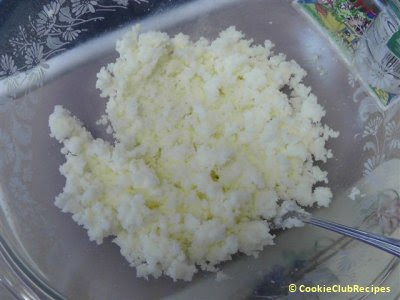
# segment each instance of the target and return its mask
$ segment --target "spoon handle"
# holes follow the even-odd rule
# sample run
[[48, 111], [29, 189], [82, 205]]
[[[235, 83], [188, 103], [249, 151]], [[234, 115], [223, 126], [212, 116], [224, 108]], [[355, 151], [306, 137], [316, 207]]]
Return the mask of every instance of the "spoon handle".
[[355, 239], [385, 251], [394, 255], [400, 258], [400, 240], [386, 237], [381, 235], [377, 235], [350, 227], [339, 224], [333, 222], [327, 221], [322, 220], [311, 217], [303, 220], [306, 223], [310, 224], [336, 232]]

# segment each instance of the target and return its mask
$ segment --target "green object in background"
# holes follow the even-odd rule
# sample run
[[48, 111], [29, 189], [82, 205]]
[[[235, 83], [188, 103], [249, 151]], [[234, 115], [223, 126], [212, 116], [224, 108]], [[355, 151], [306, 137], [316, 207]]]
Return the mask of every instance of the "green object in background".
[[392, 53], [398, 58], [400, 59], [400, 31], [398, 31], [394, 34], [393, 34], [389, 41], [387, 42], [387, 46]]

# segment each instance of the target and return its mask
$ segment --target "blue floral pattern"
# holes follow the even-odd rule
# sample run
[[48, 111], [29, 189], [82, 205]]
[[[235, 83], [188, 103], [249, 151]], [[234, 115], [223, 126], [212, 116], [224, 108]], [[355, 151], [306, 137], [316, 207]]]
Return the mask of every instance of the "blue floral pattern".
[[[8, 96], [12, 98], [16, 96], [15, 90], [27, 82], [29, 86], [38, 86], [42, 85], [45, 72], [48, 67], [47, 60], [56, 55], [66, 50], [71, 43], [78, 39], [81, 33], [87, 31], [84, 24], [100, 21], [106, 18], [101, 13], [113, 12], [119, 9], [125, 9], [133, 3], [138, 4], [147, 3], [149, 0], [114, 0], [109, 2], [93, 0], [53, 0], [43, 6], [40, 12], [33, 16], [29, 16], [27, 25], [18, 27], [18, 32], [15, 37], [11, 38], [9, 42], [13, 53], [0, 55], [0, 79], [6, 79], [5, 83], [8, 91]], [[21, 62], [19, 66], [16, 62]], [[31, 70], [31, 72], [24, 72]]]

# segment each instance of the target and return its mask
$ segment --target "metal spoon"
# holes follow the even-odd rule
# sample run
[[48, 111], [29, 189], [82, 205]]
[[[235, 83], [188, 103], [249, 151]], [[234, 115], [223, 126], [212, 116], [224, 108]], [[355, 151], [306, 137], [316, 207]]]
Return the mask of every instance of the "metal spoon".
[[289, 211], [282, 216], [279, 223], [277, 227], [285, 227], [283, 223], [289, 219], [293, 220], [297, 222], [302, 222], [320, 227], [355, 239], [380, 249], [392, 254], [400, 258], [400, 240], [398, 239], [389, 238], [384, 236], [371, 233], [346, 226], [333, 222], [318, 219], [313, 217], [309, 214], [303, 211]]

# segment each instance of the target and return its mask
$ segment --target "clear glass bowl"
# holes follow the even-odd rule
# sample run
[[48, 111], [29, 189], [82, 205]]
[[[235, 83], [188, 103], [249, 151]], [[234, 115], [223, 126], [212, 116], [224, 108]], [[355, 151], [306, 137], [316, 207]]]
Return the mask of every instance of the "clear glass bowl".
[[[0, 279], [11, 295], [23, 299], [156, 299], [160, 298], [183, 299], [249, 299], [253, 298], [280, 299], [336, 299], [353, 296], [357, 299], [365, 299], [363, 294], [347, 295], [308, 294], [288, 293], [289, 283], [312, 285], [354, 284], [391, 286], [391, 292], [381, 299], [396, 299], [400, 292], [398, 282], [399, 260], [378, 250], [326, 231], [308, 226], [278, 233], [275, 246], [267, 247], [258, 258], [236, 255], [232, 261], [223, 264], [221, 268], [230, 278], [220, 282], [215, 281], [215, 274], [199, 273], [191, 283], [175, 282], [166, 278], [145, 280], [136, 278], [136, 273], [119, 253], [118, 247], [107, 240], [100, 247], [88, 240], [85, 230], [74, 223], [69, 215], [61, 213], [53, 204], [54, 198], [63, 189], [64, 179], [58, 172], [58, 167], [63, 161], [59, 144], [49, 137], [48, 118], [55, 104], [62, 104], [81, 119], [94, 136], [105, 137], [104, 132], [94, 124], [104, 109], [104, 102], [95, 88], [96, 74], [101, 67], [115, 59], [114, 42], [127, 28], [100, 36], [49, 60], [40, 59], [40, 46], [32, 56], [38, 60], [36, 68], [6, 77], [0, 83], [0, 234]], [[269, 38], [276, 44], [275, 52], [281, 51], [297, 61], [308, 71], [307, 82], [328, 112], [324, 120], [333, 129], [340, 131], [340, 136], [328, 144], [335, 156], [322, 168], [329, 171], [329, 184], [334, 194], [334, 199], [330, 208], [315, 210], [317, 216], [344, 224], [399, 237], [400, 212], [400, 122], [399, 105], [392, 105], [388, 111], [380, 110], [374, 98], [369, 96], [325, 36], [295, 9], [290, 0], [280, 1], [271, 0], [223, 1], [201, 0], [141, 20], [143, 30], [160, 29], [172, 34], [183, 32], [196, 39], [202, 35], [212, 39], [224, 28], [234, 25], [258, 44]], [[353, 197], [348, 197], [354, 187], [361, 192]]]

